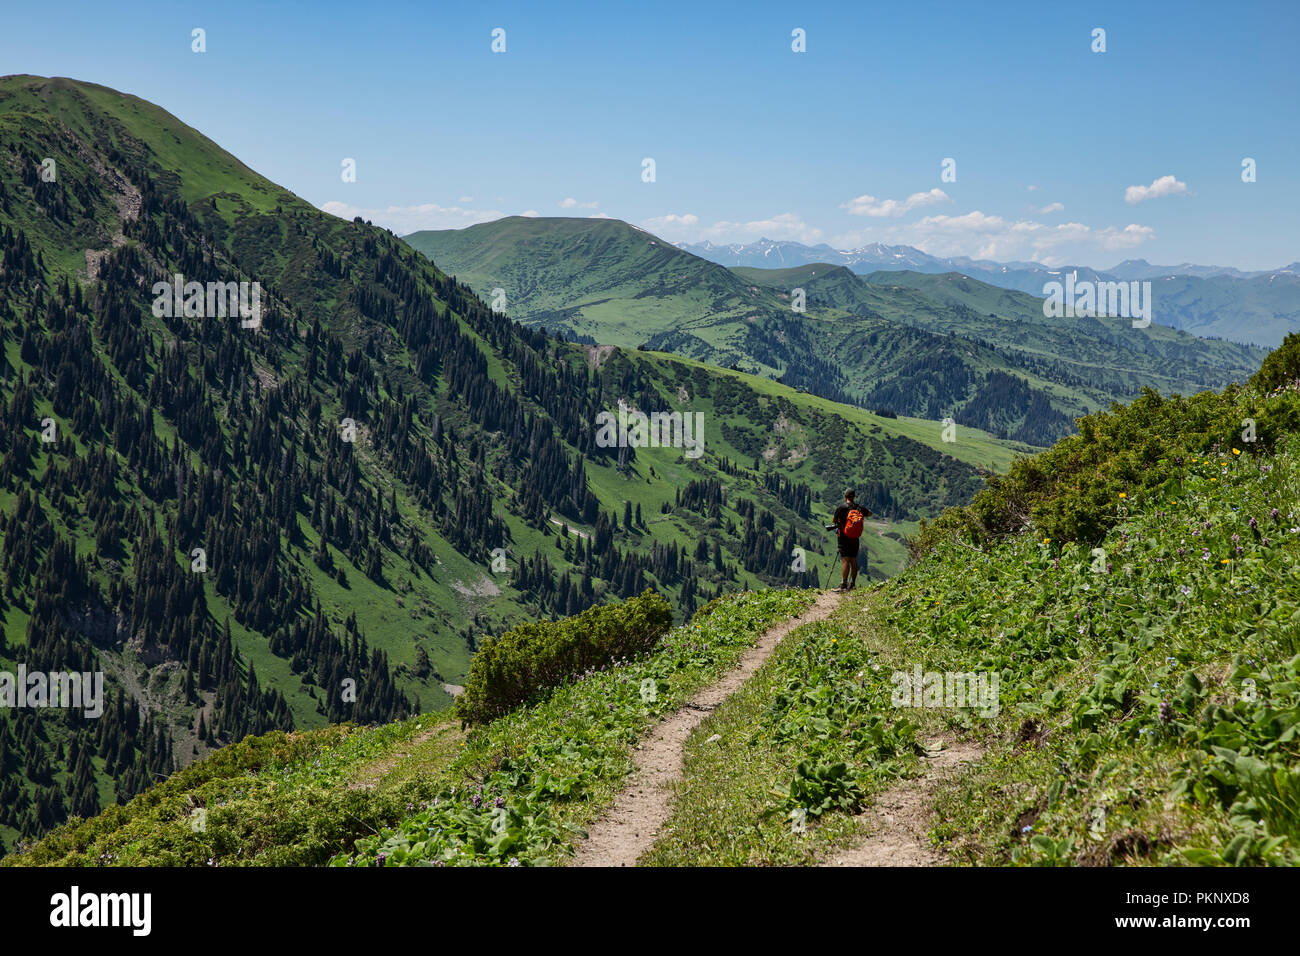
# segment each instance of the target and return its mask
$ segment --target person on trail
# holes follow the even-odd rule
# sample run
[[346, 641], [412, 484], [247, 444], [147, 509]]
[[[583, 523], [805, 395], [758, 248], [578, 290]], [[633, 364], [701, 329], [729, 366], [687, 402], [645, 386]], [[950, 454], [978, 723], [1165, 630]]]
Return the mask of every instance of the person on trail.
[[855, 490], [851, 488], [844, 492], [844, 503], [835, 511], [832, 524], [826, 526], [827, 531], [834, 530], [838, 535], [838, 552], [842, 560], [842, 582], [838, 590], [843, 591], [851, 590], [855, 587], [858, 574], [858, 554], [865, 518], [873, 513], [855, 502]]

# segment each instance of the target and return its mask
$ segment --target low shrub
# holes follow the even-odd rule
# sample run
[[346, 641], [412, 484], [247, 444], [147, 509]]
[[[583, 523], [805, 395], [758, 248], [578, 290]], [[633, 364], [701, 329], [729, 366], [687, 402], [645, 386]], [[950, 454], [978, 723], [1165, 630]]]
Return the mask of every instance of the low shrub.
[[1291, 333], [1286, 336], [1282, 344], [1265, 358], [1260, 369], [1250, 380], [1251, 385], [1266, 393], [1290, 384], [1300, 378], [1300, 333]]
[[568, 679], [619, 660], [634, 658], [653, 648], [672, 625], [672, 609], [666, 599], [649, 588], [640, 596], [622, 603], [592, 607], [577, 616], [554, 622], [541, 621], [522, 624], [505, 634], [485, 641], [474, 657], [464, 692], [456, 700], [455, 714], [466, 724], [484, 724], [529, 701], [540, 692], [558, 686]]
[[[1300, 378], [1300, 356], [1280, 356], [1267, 376], [1268, 361], [1251, 387], [1228, 386], [1222, 393], [1204, 392], [1191, 397], [1164, 397], [1148, 387], [1132, 404], [1078, 418], [1079, 434], [1064, 438], [1040, 455], [1015, 461], [1005, 476], [988, 476], [987, 485], [966, 508], [950, 508], [932, 523], [921, 522], [920, 532], [909, 544], [915, 561], [945, 541], [955, 539], [966, 545], [985, 548], [1006, 537], [1033, 529], [1054, 543], [1095, 544], [1113, 528], [1136, 502], [1175, 488], [1196, 460], [1219, 456], [1261, 455], [1271, 452], [1282, 437], [1300, 429], [1300, 393], [1284, 384], [1266, 394], [1261, 388], [1274, 378], [1286, 383], [1293, 372]], [[1300, 336], [1295, 336], [1292, 350], [1300, 354]], [[1289, 349], [1284, 345], [1269, 360]]]

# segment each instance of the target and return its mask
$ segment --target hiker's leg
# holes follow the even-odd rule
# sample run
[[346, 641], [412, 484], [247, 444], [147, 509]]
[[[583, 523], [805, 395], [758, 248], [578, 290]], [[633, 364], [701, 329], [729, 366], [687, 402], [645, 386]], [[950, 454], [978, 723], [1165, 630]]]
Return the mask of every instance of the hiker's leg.
[[855, 585], [858, 574], [858, 560], [856, 556], [849, 559], [851, 575], [850, 587]]
[[843, 559], [842, 574], [842, 587], [846, 587], [848, 581], [850, 570], [850, 564], [853, 559], [844, 555]]

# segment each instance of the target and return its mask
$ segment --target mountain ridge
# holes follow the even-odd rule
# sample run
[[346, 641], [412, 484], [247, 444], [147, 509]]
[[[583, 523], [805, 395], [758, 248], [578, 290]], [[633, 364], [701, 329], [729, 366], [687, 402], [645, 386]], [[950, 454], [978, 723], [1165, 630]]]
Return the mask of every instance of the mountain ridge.
[[864, 277], [839, 263], [807, 264], [779, 269], [728, 268], [667, 244], [621, 221], [538, 217], [500, 220], [462, 229], [412, 233], [404, 240], [484, 296], [497, 292], [525, 325], [557, 330], [583, 341], [662, 350], [771, 377], [833, 399], [933, 419], [950, 418], [1016, 440], [1042, 446], [1070, 431], [1075, 417], [1137, 393], [1144, 383], [1168, 392], [1194, 391], [1245, 378], [1258, 366], [1264, 351], [1205, 340], [1158, 325], [1135, 331], [1117, 319], [1045, 317], [1041, 299], [952, 273], [878, 272]]
[[825, 244], [810, 247], [794, 241], [759, 240], [753, 243], [713, 244], [676, 243], [679, 248], [731, 267], [771, 267], [771, 254], [775, 252], [785, 268], [819, 261], [846, 266], [859, 274], [904, 269], [928, 273], [959, 272], [988, 283], [1042, 297], [1045, 284], [1073, 271], [1078, 279], [1096, 282], [1162, 280], [1156, 321], [1197, 335], [1271, 347], [1278, 345], [1287, 333], [1300, 330], [1300, 261], [1276, 269], [1245, 271], [1233, 268], [1185, 263], [1180, 266], [1154, 266], [1142, 259], [1124, 260], [1109, 270], [1077, 265], [1050, 267], [1038, 262], [999, 262], [961, 257], [939, 258], [910, 246], [891, 246], [875, 243], [852, 250], [835, 250]]

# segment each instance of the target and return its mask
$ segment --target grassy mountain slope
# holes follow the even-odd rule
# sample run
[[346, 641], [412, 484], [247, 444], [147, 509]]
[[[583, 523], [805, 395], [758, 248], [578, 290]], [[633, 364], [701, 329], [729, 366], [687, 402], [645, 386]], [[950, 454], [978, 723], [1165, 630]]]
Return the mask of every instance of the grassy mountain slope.
[[[1255, 865], [1300, 863], [1300, 643], [1300, 510], [1300, 336], [1248, 387], [1168, 401], [1150, 392], [1133, 405], [1090, 417], [1079, 434], [1022, 463], [918, 540], [918, 563], [876, 590], [851, 596], [830, 619], [795, 629], [754, 677], [695, 729], [671, 818], [642, 865], [806, 864], [820, 862], [864, 833], [862, 810], [898, 780], [921, 771], [919, 756], [934, 740], [975, 739], [984, 756], [939, 791], [929, 837], [955, 863], [1006, 865]], [[453, 724], [406, 723], [358, 731], [343, 727], [288, 739], [278, 735], [229, 748], [122, 808], [65, 828], [10, 864], [275, 863], [514, 865], [563, 862], [631, 766], [629, 749], [654, 721], [719, 672], [761, 628], [808, 606], [807, 592], [769, 591], [714, 603], [643, 659], [583, 676], [462, 738]], [[922, 670], [997, 673], [996, 714], [968, 707], [899, 705], [894, 673]], [[187, 826], [195, 807], [214, 806], [200, 835]], [[1257, 425], [1249, 443], [1237, 435], [1243, 418]], [[639, 692], [650, 680], [658, 699]]]
[[[690, 255], [648, 233], [616, 220], [567, 218], [511, 217], [458, 230], [423, 231], [406, 236], [404, 240], [489, 301], [495, 288], [505, 290], [505, 311], [526, 324], [563, 331], [579, 339], [634, 348], [659, 334], [676, 333], [691, 345], [678, 353], [724, 366], [743, 353], [743, 322], [756, 311], [771, 313], [780, 307], [768, 296], [747, 288], [725, 268]], [[753, 371], [773, 371], [765, 366], [750, 366]]]
[[[364, 863], [541, 864], [560, 862], [587, 823], [610, 801], [631, 765], [627, 745], [732, 665], [767, 625], [808, 607], [811, 592], [771, 591], [753, 595], [731, 595], [709, 605], [692, 623], [673, 630], [652, 655], [629, 666], [605, 669], [565, 684], [541, 702], [465, 734], [447, 717], [423, 717], [375, 728], [336, 727], [290, 735], [278, 733], [227, 747], [122, 807], [115, 807], [93, 820], [68, 824], [28, 853], [9, 855], [2, 865], [307, 865]], [[195, 810], [206, 809], [204, 830], [196, 834], [192, 822]], [[656, 685], [650, 701], [639, 690], [647, 679]], [[504, 816], [505, 826], [493, 831], [493, 814]]]
[[[1292, 337], [1288, 356], [1280, 355], [1246, 388], [1169, 401], [1149, 392], [1133, 405], [1084, 420], [1081, 434], [1017, 465], [965, 508], [919, 536], [917, 564], [873, 593], [860, 595], [829, 621], [797, 631], [742, 692], [719, 707], [687, 740], [687, 775], [662, 839], [642, 860], [651, 865], [810, 863], [863, 836], [867, 826], [851, 813], [906, 776], [925, 772], [916, 756], [939, 741], [972, 740], [984, 756], [939, 788], [928, 838], [955, 863], [985, 865], [1295, 865], [1300, 859], [1299, 691], [1300, 547], [1295, 491], [1300, 485], [1300, 337]], [[934, 702], [898, 706], [894, 674], [922, 672], [995, 673], [1000, 677], [996, 714]], [[786, 810], [829, 811], [803, 834], [792, 829]]]
[[1151, 279], [1158, 315], [1167, 317], [1166, 323], [1200, 336], [1213, 336], [1236, 342], [1246, 342], [1275, 348], [1288, 333], [1300, 329], [1300, 276], [1292, 272], [1250, 277], [1215, 276], [1211, 277], [1174, 276]]
[[1251, 274], [1227, 268], [1186, 264], [1179, 266], [1152, 265], [1144, 260], [1127, 260], [1104, 272], [1078, 265], [1060, 265], [1051, 268], [1037, 263], [1015, 262], [1005, 264], [965, 257], [935, 259], [911, 247], [869, 246], [846, 254], [824, 245], [812, 247], [789, 241], [761, 240], [741, 246], [681, 245], [684, 250], [730, 267], [755, 267], [760, 271], [780, 272], [797, 265], [832, 263], [866, 277], [882, 272], [960, 273], [991, 285], [1041, 298], [1045, 284], [1073, 271], [1079, 280], [1100, 281], [1143, 279], [1152, 281], [1157, 300], [1154, 318], [1159, 324], [1203, 336], [1271, 348], [1279, 345], [1285, 335], [1300, 328], [1300, 271], [1296, 262], [1277, 270]]
[[1124, 262], [1110, 272], [1074, 267], [1050, 271], [1042, 268], [1018, 269], [1013, 266], [990, 268], [953, 262], [953, 267], [984, 282], [1040, 297], [1046, 281], [1059, 281], [1064, 272], [1076, 270], [1079, 278], [1103, 281], [1140, 276], [1151, 281], [1154, 301], [1154, 322], [1199, 336], [1270, 348], [1278, 346], [1286, 334], [1300, 329], [1300, 274], [1292, 267], [1261, 275], [1213, 275], [1175, 274], [1154, 266], [1126, 268]]
[[[383, 721], [449, 704], [480, 637], [525, 619], [565, 614], [657, 586], [684, 616], [723, 590], [810, 582], [825, 571], [825, 523], [845, 484], [858, 484], [879, 514], [867, 546], [873, 574], [895, 571], [906, 556], [902, 538], [921, 518], [970, 498], [984, 469], [1008, 465], [1013, 447], [967, 429], [945, 443], [938, 423], [866, 415], [768, 381], [647, 352], [587, 348], [549, 338], [499, 315], [388, 232], [327, 215], [253, 172], [176, 118], [135, 98], [71, 79], [0, 78], [0, 383], [0, 668], [106, 670], [111, 711], [100, 725], [24, 710], [0, 718], [0, 842], [6, 846], [139, 792], [149, 781], [250, 733], [317, 727], [342, 720]], [[704, 455], [692, 460], [679, 448], [604, 449], [595, 443], [595, 416], [624, 402], [643, 409], [704, 414]], [[196, 282], [258, 281], [262, 291], [262, 327], [245, 330], [234, 317], [155, 315], [153, 284], [179, 273]], [[793, 571], [795, 546], [808, 550], [807, 571]], [[44, 158], [57, 161], [52, 181], [40, 177]]]
[[[1188, 393], [1246, 378], [1263, 358], [1261, 349], [1204, 340], [1163, 327], [1134, 330], [1111, 319], [1043, 319], [1041, 300], [952, 274], [881, 273], [871, 282], [840, 266], [814, 263], [786, 269], [721, 268], [616, 220], [511, 218], [463, 229], [415, 233], [405, 240], [484, 295], [503, 289], [508, 309], [526, 324], [558, 329], [583, 340], [645, 346], [766, 375], [831, 398], [928, 418], [953, 417], [957, 422], [1030, 443], [1046, 444], [1073, 429], [1073, 418], [1135, 396], [1146, 384], [1168, 393]], [[794, 289], [804, 289], [806, 312], [792, 311]]]

